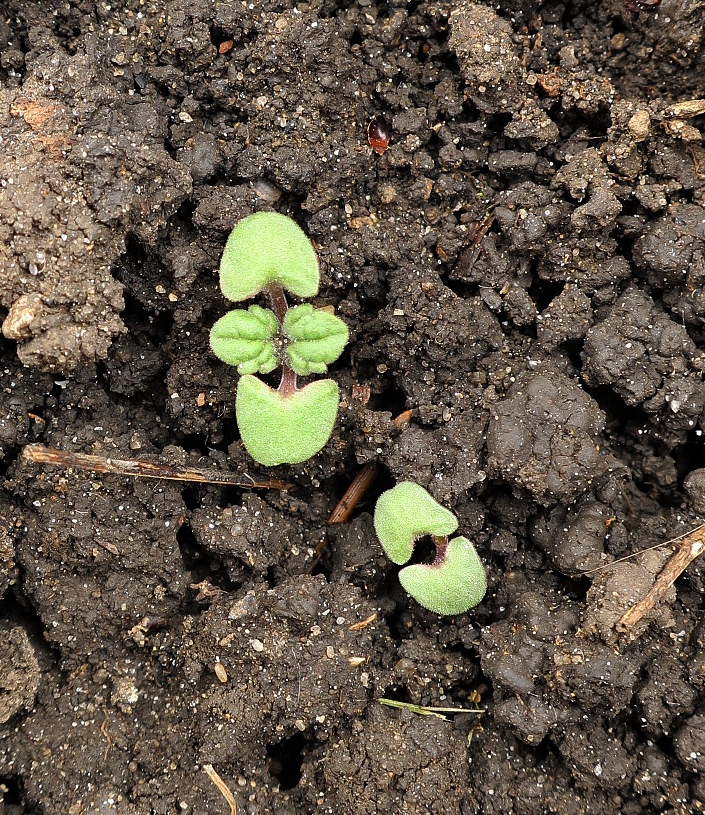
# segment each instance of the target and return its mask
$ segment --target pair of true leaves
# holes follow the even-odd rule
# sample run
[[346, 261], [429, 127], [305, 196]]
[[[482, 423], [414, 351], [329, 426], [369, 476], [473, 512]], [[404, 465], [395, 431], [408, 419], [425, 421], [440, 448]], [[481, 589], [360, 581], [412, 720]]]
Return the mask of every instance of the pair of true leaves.
[[[241, 309], [230, 311], [216, 322], [211, 333], [211, 345], [214, 352], [224, 362], [236, 366], [241, 375], [258, 373], [268, 374], [284, 362], [298, 375], [304, 376], [314, 373], [325, 373], [328, 365], [340, 355], [348, 339], [348, 329], [338, 317], [323, 309], [315, 309], [309, 304], [302, 304], [288, 310], [280, 327], [273, 310], [252, 304], [247, 310]], [[285, 359], [279, 358], [282, 352]]]
[[454, 514], [436, 502], [426, 490], [414, 482], [401, 482], [380, 496], [375, 507], [374, 520], [375, 531], [386, 554], [396, 564], [406, 564], [412, 556], [416, 540], [425, 535], [434, 536], [437, 549], [436, 559], [430, 564], [413, 564], [399, 571], [399, 580], [406, 591], [424, 607], [439, 614], [450, 615], [461, 614], [477, 605], [485, 595], [487, 586], [484, 568], [472, 543], [462, 536], [447, 540], [458, 528], [458, 520]]

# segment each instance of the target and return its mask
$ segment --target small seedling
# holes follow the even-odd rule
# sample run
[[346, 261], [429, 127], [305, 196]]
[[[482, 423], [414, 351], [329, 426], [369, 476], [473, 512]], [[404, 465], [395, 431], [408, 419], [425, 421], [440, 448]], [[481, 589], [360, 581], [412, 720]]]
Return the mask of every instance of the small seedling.
[[[236, 367], [241, 375], [236, 393], [236, 416], [243, 443], [252, 457], [265, 466], [300, 463], [314, 456], [330, 438], [338, 411], [339, 393], [337, 384], [329, 379], [319, 380], [301, 388], [297, 388], [297, 376], [326, 372], [327, 366], [338, 358], [348, 340], [348, 329], [342, 321], [325, 309], [315, 309], [308, 303], [289, 308], [285, 291], [302, 298], [313, 297], [319, 289], [319, 269], [316, 254], [310, 241], [294, 221], [280, 213], [259, 212], [243, 219], [230, 234], [221, 260], [220, 283], [224, 296], [235, 302], [246, 300], [265, 290], [270, 297], [271, 310], [256, 305], [228, 312], [214, 324], [210, 336], [211, 350], [223, 361]], [[279, 389], [271, 388], [253, 374], [269, 374], [280, 365], [283, 370]]]
[[405, 590], [424, 607], [439, 614], [452, 615], [463, 613], [478, 604], [486, 593], [487, 585], [483, 566], [472, 543], [463, 536], [447, 539], [458, 527], [457, 517], [436, 502], [426, 490], [414, 482], [402, 482], [380, 496], [375, 507], [374, 522], [376, 533], [386, 553], [394, 563], [401, 564], [408, 562], [412, 555], [415, 541], [425, 535], [431, 535], [436, 549], [435, 560], [429, 564], [416, 564], [403, 568], [398, 575]]
[[385, 706], [397, 709], [405, 709], [420, 716], [431, 716], [446, 721], [448, 717], [444, 714], [485, 713], [485, 709], [475, 708], [464, 708], [438, 707], [426, 706], [403, 702], [382, 697], [377, 699], [379, 703]]

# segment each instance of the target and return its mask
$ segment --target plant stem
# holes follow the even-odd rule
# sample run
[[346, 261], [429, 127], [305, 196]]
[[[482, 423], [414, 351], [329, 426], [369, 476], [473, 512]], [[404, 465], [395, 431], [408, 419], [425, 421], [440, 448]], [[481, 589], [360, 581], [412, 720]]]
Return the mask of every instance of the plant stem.
[[275, 283], [270, 283], [267, 288], [273, 311], [281, 329], [288, 309], [288, 305], [283, 287]]
[[431, 535], [436, 551], [435, 557], [431, 566], [439, 566], [444, 562], [448, 543], [448, 536], [439, 536]]
[[278, 391], [283, 396], [289, 396], [296, 392], [296, 374], [286, 363], [282, 362], [282, 376]]
[[[288, 310], [288, 305], [283, 287], [278, 284], [270, 283], [267, 288], [271, 303], [272, 309], [279, 324], [280, 332], [283, 326], [285, 317]], [[286, 363], [285, 359], [281, 358], [282, 370], [282, 376], [278, 391], [283, 396], [289, 396], [296, 392], [296, 374]]]

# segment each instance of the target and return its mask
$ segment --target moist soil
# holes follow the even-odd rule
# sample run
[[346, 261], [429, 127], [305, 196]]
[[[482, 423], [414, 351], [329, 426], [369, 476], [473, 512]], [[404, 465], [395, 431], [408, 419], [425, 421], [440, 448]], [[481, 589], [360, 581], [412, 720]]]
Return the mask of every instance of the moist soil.
[[[9, 814], [311, 813], [683, 815], [705, 810], [705, 571], [697, 558], [645, 619], [624, 631], [619, 617], [646, 593], [674, 549], [666, 543], [704, 521], [705, 327], [704, 0], [605, 0], [601, 2], [315, 2], [6, 0], [0, 14], [0, 307], [2, 356], [0, 538], [0, 812]], [[217, 266], [227, 235], [238, 219], [264, 208], [289, 214], [308, 232], [320, 257], [323, 284], [314, 304], [333, 307], [350, 327], [351, 342], [331, 371], [343, 395], [333, 438], [312, 461], [265, 470], [240, 445], [233, 409], [237, 373], [209, 353], [208, 329], [228, 308], [218, 289]], [[417, 481], [454, 513], [486, 564], [489, 592], [470, 614], [438, 618], [407, 597], [375, 537], [370, 515], [379, 493], [401, 480]], [[109, 458], [221, 470], [236, 483], [227, 486], [143, 479], [29, 462], [22, 450], [33, 443]], [[364, 465], [375, 465], [378, 478], [344, 524], [329, 525], [328, 516]], [[459, 710], [443, 718], [383, 707], [378, 698]], [[210, 779], [209, 764], [234, 796], [236, 811]], [[272, 477], [289, 483], [287, 490], [249, 487]], [[411, 419], [399, 428], [392, 420], [409, 409]]]

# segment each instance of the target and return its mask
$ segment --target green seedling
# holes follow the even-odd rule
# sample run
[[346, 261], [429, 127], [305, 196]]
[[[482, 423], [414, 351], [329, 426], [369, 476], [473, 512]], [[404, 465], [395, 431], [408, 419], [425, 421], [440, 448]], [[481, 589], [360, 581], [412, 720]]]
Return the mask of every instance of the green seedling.
[[467, 708], [435, 707], [418, 705], [411, 703], [407, 703], [382, 697], [377, 699], [379, 703], [385, 706], [397, 709], [405, 709], [418, 715], [435, 717], [445, 721], [449, 718], [444, 714], [455, 714], [472, 713], [483, 714], [486, 710], [477, 708], [473, 709]]
[[[319, 287], [319, 266], [312, 244], [294, 221], [280, 213], [259, 212], [243, 219], [229, 236], [220, 264], [220, 286], [225, 297], [238, 303], [265, 291], [269, 296], [271, 309], [253, 305], [228, 312], [214, 324], [210, 336], [211, 348], [218, 358], [236, 367], [241, 376], [236, 394], [236, 416], [243, 443], [252, 457], [265, 466], [300, 463], [314, 456], [330, 438], [339, 406], [338, 385], [330, 379], [316, 381], [302, 388], [297, 388], [297, 376], [326, 372], [327, 366], [338, 358], [348, 340], [348, 329], [342, 321], [327, 310], [304, 304], [289, 308], [285, 291], [301, 298], [315, 296]], [[253, 374], [268, 374], [281, 365], [281, 382], [277, 389], [271, 388]]]
[[414, 482], [401, 482], [392, 489], [382, 494], [376, 504], [374, 515], [375, 531], [386, 553], [394, 563], [404, 564], [411, 558], [416, 539], [425, 535], [431, 535], [436, 549], [436, 555], [433, 563], [409, 565], [400, 571], [399, 578], [404, 589], [424, 607], [439, 614], [452, 615], [463, 613], [478, 604], [486, 594], [487, 584], [483, 566], [472, 543], [463, 536], [447, 539], [458, 527], [457, 517], [436, 502], [426, 490]]

